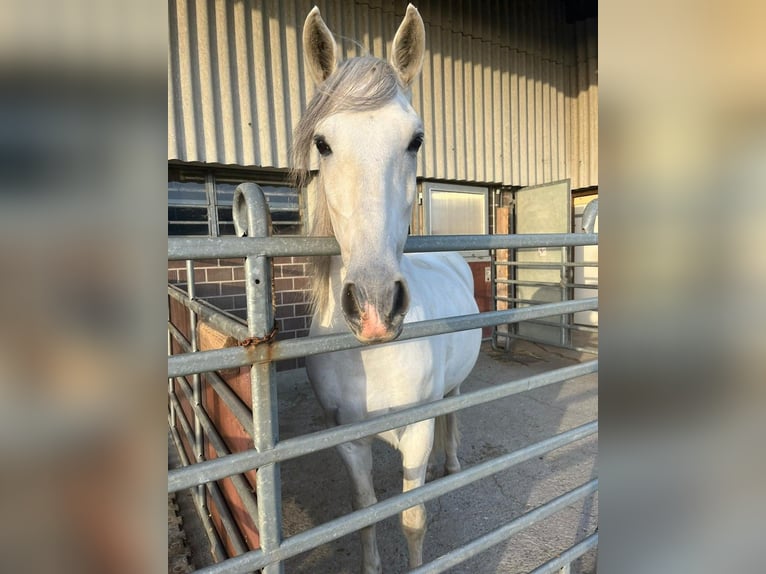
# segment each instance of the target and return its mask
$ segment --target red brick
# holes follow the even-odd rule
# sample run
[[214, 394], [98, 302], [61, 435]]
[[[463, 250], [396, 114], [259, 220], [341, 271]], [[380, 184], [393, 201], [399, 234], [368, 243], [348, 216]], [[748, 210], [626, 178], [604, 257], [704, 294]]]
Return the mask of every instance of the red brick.
[[295, 305], [294, 314], [296, 316], [311, 316], [312, 312], [311, 311], [311, 305], [308, 303], [299, 304]]
[[294, 331], [305, 330], [306, 326], [305, 318], [301, 317], [296, 317], [292, 318], [286, 318], [282, 320], [283, 326], [284, 331]]
[[232, 281], [233, 277], [232, 268], [228, 267], [224, 267], [222, 268], [209, 268], [206, 270], [207, 276], [207, 281]]
[[293, 279], [293, 288], [296, 290], [308, 290], [310, 287], [310, 281], [308, 277], [301, 277]]
[[195, 285], [195, 295], [199, 297], [206, 297], [217, 296], [221, 295], [221, 285], [218, 283], [201, 283]]
[[245, 293], [245, 282], [229, 282], [227, 283], [221, 283], [221, 294], [226, 295], [239, 295]]
[[306, 303], [307, 293], [303, 291], [287, 291], [278, 293], [278, 295], [281, 299], [281, 304], [299, 303]]
[[293, 317], [295, 314], [295, 306], [291, 305], [276, 305], [276, 318], [284, 318]]
[[294, 280], [291, 278], [276, 278], [274, 281], [276, 291], [286, 291], [293, 290], [293, 286]]
[[276, 273], [277, 266], [275, 266], [275, 276], [280, 277], [301, 277], [305, 276], [303, 265], [295, 265], [291, 264], [289, 265], [285, 265], [279, 266], [279, 274]]

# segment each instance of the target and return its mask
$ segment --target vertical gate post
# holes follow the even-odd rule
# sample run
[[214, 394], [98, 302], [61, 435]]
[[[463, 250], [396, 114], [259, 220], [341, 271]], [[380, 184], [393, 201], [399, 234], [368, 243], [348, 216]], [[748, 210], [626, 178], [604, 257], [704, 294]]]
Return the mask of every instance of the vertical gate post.
[[[174, 382], [173, 378], [168, 378], [168, 394], [170, 398], [169, 403], [169, 423], [171, 428], [176, 428], [176, 418], [175, 407], [172, 398], [174, 395]], [[170, 328], [168, 328], [167, 340], [168, 350], [167, 352], [169, 357], [173, 354], [172, 339]], [[167, 297], [168, 301], [168, 323], [171, 323], [172, 318], [170, 297]]]
[[[569, 261], [569, 249], [565, 246], [561, 246], [561, 253], [560, 280], [561, 297], [561, 301], [565, 301], [569, 300], [569, 288], [567, 285], [569, 282], [569, 269], [567, 265]], [[560, 332], [560, 343], [562, 347], [566, 347], [570, 345], [571, 341], [570, 336], [571, 332], [569, 328], [571, 314], [563, 314], [558, 318], [561, 325]]]
[[[202, 462], [204, 459], [204, 441], [202, 424], [193, 408], [194, 422], [194, 446], [193, 444], [195, 462]], [[198, 352], [197, 329], [197, 314], [189, 307], [189, 319], [190, 329], [189, 333], [192, 352]], [[187, 284], [188, 295], [190, 300], [196, 299], [196, 292], [193, 260], [189, 259], [186, 262]], [[202, 399], [201, 378], [199, 373], [193, 373], [192, 378], [193, 401], [196, 406], [201, 407]], [[205, 485], [199, 484], [196, 489], [195, 495], [201, 508], [207, 510], [207, 505], [205, 493]]]
[[[253, 360], [250, 375], [251, 379], [254, 432], [254, 446], [257, 451], [263, 451], [274, 447], [278, 439], [278, 422], [275, 367], [269, 356], [269, 343], [275, 332], [274, 309], [272, 293], [271, 261], [265, 256], [247, 256], [245, 263], [248, 335], [254, 342], [250, 348]], [[262, 550], [267, 553], [280, 545], [282, 533], [281, 514], [281, 485], [279, 463], [272, 463], [259, 468], [256, 474], [259, 537]], [[233, 204], [233, 217], [237, 236], [268, 237], [271, 230], [271, 219], [266, 199], [260, 187], [252, 183], [244, 183], [236, 187]], [[283, 568], [281, 563], [267, 566], [263, 570], [264, 574], [282, 574]]]

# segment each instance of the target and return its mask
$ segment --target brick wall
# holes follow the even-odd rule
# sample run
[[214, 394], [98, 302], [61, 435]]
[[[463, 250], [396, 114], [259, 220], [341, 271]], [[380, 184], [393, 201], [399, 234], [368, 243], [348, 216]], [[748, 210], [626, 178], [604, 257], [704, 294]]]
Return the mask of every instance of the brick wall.
[[[205, 300], [219, 308], [233, 313], [245, 319], [246, 300], [245, 295], [244, 270], [244, 260], [238, 259], [213, 259], [194, 261], [195, 287], [195, 292], [198, 297]], [[181, 289], [186, 289], [187, 276], [186, 261], [168, 261], [168, 283], [177, 284]]]
[[[275, 286], [276, 317], [278, 330], [278, 340], [290, 339], [307, 335], [310, 326], [308, 258], [300, 257], [274, 258], [273, 265], [273, 275]], [[246, 318], [246, 304], [243, 259], [213, 259], [194, 261], [195, 287], [196, 295], [217, 307], [244, 319]], [[176, 284], [179, 288], [186, 289], [187, 275], [185, 261], [168, 261], [168, 283]], [[288, 370], [302, 367], [305, 363], [303, 358], [277, 362], [277, 370]]]

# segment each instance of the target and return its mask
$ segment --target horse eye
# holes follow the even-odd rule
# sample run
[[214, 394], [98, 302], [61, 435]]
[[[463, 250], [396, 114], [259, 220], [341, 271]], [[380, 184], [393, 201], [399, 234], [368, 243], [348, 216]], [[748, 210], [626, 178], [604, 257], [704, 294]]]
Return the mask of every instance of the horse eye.
[[423, 142], [423, 134], [417, 134], [411, 141], [407, 147], [407, 151], [411, 153], [417, 153], [421, 146]]
[[314, 138], [314, 142], [317, 149], [321, 156], [326, 156], [331, 155], [332, 151], [331, 147], [327, 143], [323, 136], [317, 136]]

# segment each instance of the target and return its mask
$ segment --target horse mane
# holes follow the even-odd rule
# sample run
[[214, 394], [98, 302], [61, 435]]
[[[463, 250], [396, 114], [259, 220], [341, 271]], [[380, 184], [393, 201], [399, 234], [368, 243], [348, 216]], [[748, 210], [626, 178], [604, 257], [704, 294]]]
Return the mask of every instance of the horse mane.
[[[370, 56], [363, 56], [343, 61], [334, 73], [318, 86], [302, 117], [294, 130], [292, 151], [294, 184], [299, 188], [306, 186], [311, 178], [310, 168], [314, 134], [318, 123], [331, 115], [346, 111], [361, 111], [378, 109], [393, 99], [401, 88], [396, 72], [386, 61]], [[321, 171], [317, 175], [314, 191], [315, 195], [314, 208], [309, 217], [308, 236], [335, 236], [330, 219]], [[328, 301], [330, 260], [329, 256], [312, 257], [309, 265], [311, 280], [311, 302], [314, 309], [324, 308]]]

